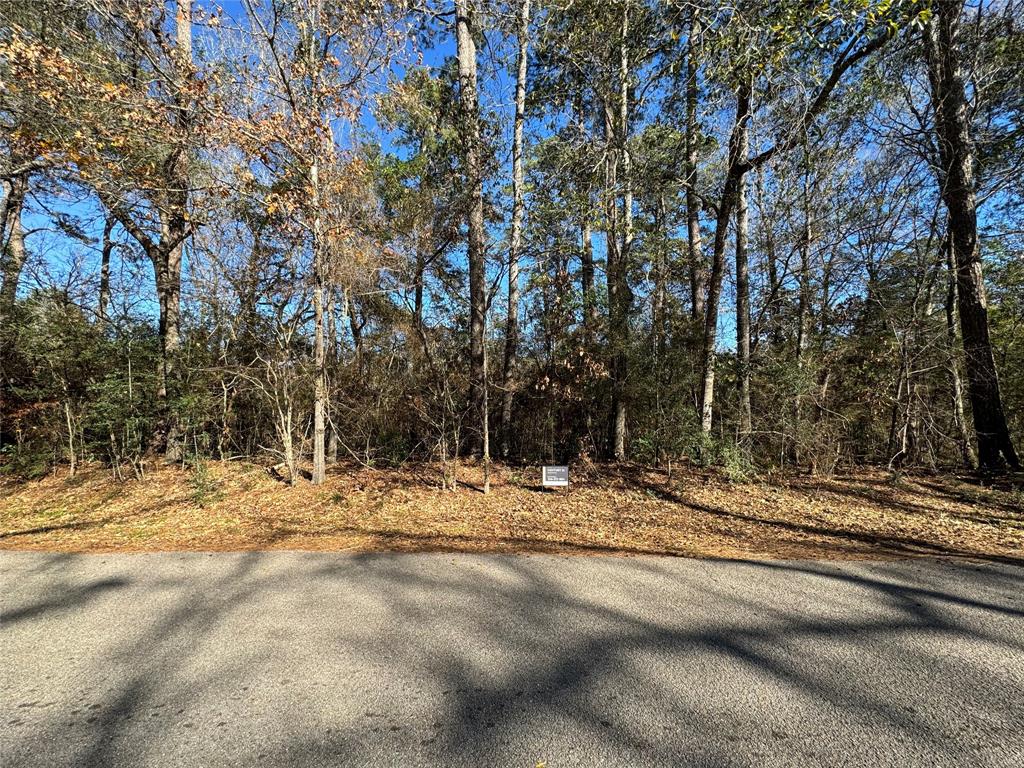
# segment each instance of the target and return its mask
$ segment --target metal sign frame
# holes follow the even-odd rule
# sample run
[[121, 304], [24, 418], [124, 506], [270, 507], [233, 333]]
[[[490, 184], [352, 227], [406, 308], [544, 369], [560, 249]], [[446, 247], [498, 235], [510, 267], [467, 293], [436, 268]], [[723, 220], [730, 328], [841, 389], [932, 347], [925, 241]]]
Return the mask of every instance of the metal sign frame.
[[569, 483], [569, 468], [565, 465], [544, 465], [542, 468], [542, 483], [543, 487], [568, 487]]

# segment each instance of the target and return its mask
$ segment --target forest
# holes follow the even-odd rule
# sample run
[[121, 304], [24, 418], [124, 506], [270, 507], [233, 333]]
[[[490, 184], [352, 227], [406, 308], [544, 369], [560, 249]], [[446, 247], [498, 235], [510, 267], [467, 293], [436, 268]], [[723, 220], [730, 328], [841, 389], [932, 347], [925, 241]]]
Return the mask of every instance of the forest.
[[26, 479], [98, 463], [119, 481], [143, 478], [155, 462], [252, 461], [270, 468], [284, 484], [322, 483], [331, 465], [389, 467], [424, 461], [446, 489], [455, 486], [461, 461], [477, 462], [487, 491], [491, 466], [590, 461], [663, 467], [688, 461], [738, 478], [779, 470], [829, 476], [847, 466], [999, 473], [1019, 468], [1024, 426], [1024, 5], [1016, 0], [459, 0], [9, 0], [0, 5], [0, 256], [0, 473]]

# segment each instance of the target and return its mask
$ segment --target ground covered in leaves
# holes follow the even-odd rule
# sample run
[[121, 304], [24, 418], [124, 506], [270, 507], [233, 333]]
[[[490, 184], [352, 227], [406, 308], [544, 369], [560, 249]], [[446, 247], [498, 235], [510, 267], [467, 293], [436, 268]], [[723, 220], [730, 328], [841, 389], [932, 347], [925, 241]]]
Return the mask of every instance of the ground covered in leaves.
[[730, 482], [709, 470], [689, 468], [672, 472], [633, 466], [575, 466], [570, 490], [541, 490], [538, 467], [497, 467], [489, 495], [480, 492], [481, 470], [475, 465], [460, 466], [458, 490], [443, 491], [437, 466], [413, 465], [394, 470], [347, 465], [332, 468], [325, 484], [317, 488], [304, 480], [291, 488], [254, 464], [209, 464], [198, 472], [174, 467], [154, 468], [143, 479], [117, 483], [103, 467], [87, 466], [71, 478], [62, 473], [32, 482], [0, 482], [0, 548], [67, 551], [243, 550], [270, 549], [365, 551], [463, 551], [658, 554], [731, 558], [874, 558], [936, 556], [998, 560], [1024, 565], [1024, 485], [1004, 480], [993, 488], [966, 476], [913, 475], [896, 478], [882, 470], [860, 470], [830, 479], [801, 476], [773, 476], [742, 483]]

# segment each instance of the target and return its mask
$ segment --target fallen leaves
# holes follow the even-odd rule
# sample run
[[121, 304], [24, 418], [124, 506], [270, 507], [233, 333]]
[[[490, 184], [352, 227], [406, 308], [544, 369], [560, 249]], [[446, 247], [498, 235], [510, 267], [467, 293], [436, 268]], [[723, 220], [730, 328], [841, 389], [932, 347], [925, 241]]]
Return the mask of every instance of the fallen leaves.
[[38, 482], [0, 484], [0, 548], [69, 551], [233, 550], [282, 549], [357, 551], [461, 551], [679, 555], [734, 558], [878, 558], [931, 556], [1018, 559], [1024, 549], [1024, 520], [1020, 490], [980, 488], [961, 479], [932, 476], [906, 477], [895, 485], [883, 471], [863, 470], [831, 481], [791, 475], [760, 483], [732, 484], [710, 471], [676, 468], [671, 481], [663, 472], [647, 468], [592, 465], [566, 492], [539, 489], [540, 468], [495, 467], [490, 495], [481, 493], [482, 469], [473, 463], [459, 466], [460, 487], [455, 491], [442, 491], [438, 467], [412, 464], [400, 469], [373, 469], [352, 465], [336, 466], [320, 488], [303, 481], [293, 489], [272, 479], [258, 466], [235, 463], [209, 466], [219, 488], [215, 499], [198, 506], [188, 473], [172, 467], [153, 468], [144, 480], [119, 484], [100, 466], [87, 466], [74, 478], [52, 476]]

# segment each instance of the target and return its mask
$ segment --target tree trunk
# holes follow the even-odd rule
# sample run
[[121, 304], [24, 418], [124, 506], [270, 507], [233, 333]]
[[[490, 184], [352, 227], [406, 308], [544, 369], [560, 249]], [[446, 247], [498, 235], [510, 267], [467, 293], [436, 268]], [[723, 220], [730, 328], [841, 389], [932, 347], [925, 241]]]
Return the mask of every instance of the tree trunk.
[[326, 405], [327, 391], [326, 368], [325, 327], [325, 294], [327, 281], [321, 216], [319, 210], [319, 191], [318, 164], [314, 158], [309, 173], [314, 205], [313, 232], [313, 288], [314, 328], [314, 423], [312, 481], [317, 486], [325, 481], [326, 461], [325, 438], [326, 432]]
[[947, 364], [950, 382], [950, 389], [955, 435], [961, 454], [962, 460], [965, 468], [971, 470], [977, 468], [977, 457], [972, 446], [964, 412], [963, 389], [957, 352], [958, 342], [956, 326], [957, 284], [957, 274], [951, 240], [947, 237], [945, 247], [947, 258], [947, 289], [945, 305], [946, 334], [948, 359]]
[[487, 495], [490, 491], [491, 454], [490, 449], [489, 408], [488, 396], [489, 392], [487, 377], [487, 354], [485, 345], [484, 350], [484, 383], [482, 397], [481, 417], [482, 421], [482, 453], [483, 475], [483, 493]]
[[362, 376], [364, 367], [363, 356], [364, 347], [362, 333], [366, 320], [360, 317], [358, 302], [351, 296], [351, 289], [345, 291], [344, 303], [349, 321], [350, 332], [353, 338], [353, 358], [358, 374]]
[[804, 366], [804, 353], [808, 344], [811, 305], [810, 284], [810, 258], [813, 235], [810, 196], [810, 160], [806, 156], [806, 144], [805, 146], [805, 163], [802, 200], [804, 217], [804, 227], [800, 243], [800, 272], [798, 278], [799, 291], [798, 302], [797, 334], [795, 356], [798, 367]]
[[957, 298], [971, 407], [977, 440], [979, 466], [987, 470], [997, 470], [1008, 466], [1018, 468], [1020, 463], [1009, 433], [989, 334], [987, 304], [977, 230], [973, 150], [964, 82], [959, 57], [957, 34], [962, 3], [955, 0], [938, 0], [933, 6], [933, 15], [924, 35], [941, 165], [941, 194], [949, 213], [948, 225], [957, 273]]
[[699, 322], [704, 318], [707, 287], [706, 267], [703, 260], [700, 224], [700, 202], [696, 192], [697, 170], [697, 132], [698, 81], [695, 42], [695, 37], [699, 35], [700, 25], [696, 10], [692, 10], [687, 48], [686, 79], [686, 119], [685, 134], [686, 154], [685, 169], [686, 187], [685, 202], [687, 223], [689, 272], [691, 293], [691, 311], [693, 320]]
[[14, 304], [21, 273], [27, 257], [24, 228], [22, 222], [22, 212], [28, 187], [28, 174], [23, 174], [3, 182], [4, 192], [3, 213], [0, 231], [0, 264], [2, 264], [2, 287], [0, 287], [0, 315], [5, 314]]
[[485, 425], [483, 416], [485, 377], [484, 338], [486, 303], [485, 268], [485, 243], [482, 166], [480, 151], [476, 49], [473, 37], [474, 12], [471, 0], [456, 0], [456, 36], [460, 98], [463, 119], [464, 163], [466, 183], [469, 194], [468, 219], [468, 246], [470, 310], [470, 403], [481, 429], [481, 436], [473, 442], [482, 448], [482, 432]]
[[606, 103], [603, 108], [604, 168], [604, 181], [603, 200], [605, 221], [606, 265], [605, 273], [608, 308], [608, 362], [611, 375], [612, 391], [612, 409], [608, 429], [607, 456], [615, 457], [615, 426], [618, 404], [617, 394], [618, 382], [616, 367], [618, 345], [622, 343], [620, 339], [621, 329], [618, 319], [622, 293], [620, 259], [621, 249], [619, 240], [620, 222], [620, 212], [617, 202], [618, 170], [618, 155], [615, 145], [614, 118], [610, 106]]
[[418, 237], [417, 242], [415, 269], [414, 302], [414, 322], [418, 333], [422, 332], [423, 328], [424, 294], [424, 284], [426, 268], [426, 261], [422, 247], [419, 243]]
[[75, 435], [76, 429], [71, 412], [70, 402], [66, 398], [63, 404], [65, 415], [65, 420], [68, 432], [68, 448], [69, 470], [69, 476], [74, 477], [76, 473], [77, 461], [77, 454], [75, 446]]
[[114, 244], [111, 236], [115, 218], [108, 214], [105, 220], [102, 243], [100, 278], [98, 301], [98, 316], [101, 323], [106, 323], [110, 294], [110, 262]]
[[518, 336], [519, 332], [519, 268], [522, 226], [524, 211], [523, 127], [525, 116], [525, 108], [530, 8], [530, 0], [521, 0], [518, 17], [518, 54], [512, 156], [513, 160], [513, 205], [510, 240], [508, 287], [508, 305], [503, 366], [502, 391], [501, 454], [504, 459], [508, 457], [511, 432], [511, 422]]
[[598, 312], [595, 292], [595, 271], [592, 236], [592, 227], [589, 210], [584, 210], [582, 214], [581, 229], [581, 289], [583, 301], [583, 323], [586, 330], [588, 340], [592, 340], [592, 336], [598, 319]]
[[667, 208], [664, 193], [659, 195], [655, 225], [655, 229], [658, 238], [654, 269], [655, 284], [652, 299], [652, 329], [653, 349], [656, 359], [658, 374], [658, 387], [661, 383], [661, 371], [667, 343], [666, 312], [666, 299], [668, 272], [668, 223]]
[[[156, 432], [156, 444], [162, 445], [165, 458], [173, 462], [180, 460], [183, 449], [183, 438], [179, 421], [171, 406], [171, 391], [177, 372], [177, 364], [180, 351], [180, 305], [182, 261], [185, 241], [189, 231], [188, 207], [189, 187], [189, 150], [183, 139], [171, 152], [167, 165], [168, 188], [166, 192], [166, 210], [161, 213], [161, 240], [149, 250], [156, 274], [156, 284], [159, 295], [161, 354], [157, 397], [161, 416]], [[178, 128], [182, 136], [187, 136], [191, 129], [193, 119], [189, 86], [193, 80], [192, 45], [192, 0], [176, 0], [176, 74], [177, 80], [174, 103]]]
[[159, 309], [159, 330], [161, 353], [159, 363], [157, 400], [160, 419], [154, 435], [156, 448], [163, 450], [165, 458], [172, 463], [180, 460], [183, 447], [179, 420], [171, 407], [171, 389], [177, 373], [177, 362], [180, 350], [180, 301], [183, 236], [184, 219], [172, 214], [171, 221], [162, 227], [161, 241], [148, 251], [154, 267]]
[[[610, 321], [609, 326], [613, 358], [612, 369], [613, 400], [612, 405], [612, 440], [614, 457], [618, 462], [626, 459], [627, 394], [626, 382], [628, 371], [629, 315], [632, 297], [628, 284], [628, 261], [633, 238], [632, 215], [633, 200], [631, 170], [631, 159], [627, 144], [629, 129], [630, 100], [629, 91], [630, 65], [627, 43], [629, 32], [629, 4], [623, 6], [620, 47], [619, 92], [619, 109], [617, 130], [613, 119], [611, 126], [622, 168], [623, 195], [622, 202], [622, 243], [616, 250], [614, 266], [609, 252], [609, 299]], [[615, 206], [614, 197], [611, 204]]]
[[[327, 311], [327, 363], [332, 373], [337, 376], [338, 346], [337, 313], [337, 296], [335, 287], [331, 286], [328, 290]], [[333, 400], [332, 392], [336, 387], [336, 383], [332, 385], [329, 378], [328, 383], [328, 433], [326, 449], [326, 461], [328, 465], [336, 464], [338, 459], [339, 437], [334, 419], [332, 404]]]
[[288, 479], [289, 485], [294, 486], [296, 482], [297, 476], [292, 424], [292, 406], [290, 397], [287, 393], [285, 397], [287, 401], [283, 406], [279, 405], [278, 410], [278, 428], [282, 446], [284, 462], [288, 471]]
[[[740, 401], [740, 431], [744, 441], [748, 438], [752, 428], [750, 378], [751, 353], [750, 349], [750, 313], [748, 259], [748, 216], [746, 175], [741, 169], [737, 184], [736, 237], [736, 314], [738, 381]], [[746, 121], [741, 121], [737, 140], [739, 157], [746, 158], [748, 152], [748, 133]]]
[[774, 232], [765, 214], [766, 209], [765, 202], [764, 179], [767, 169], [763, 167], [758, 170], [756, 180], [756, 190], [758, 213], [758, 225], [757, 230], [768, 272], [768, 295], [764, 309], [768, 325], [768, 342], [773, 347], [777, 347], [781, 342], [781, 325], [779, 315], [779, 297], [782, 287], [782, 282], [778, 267]]
[[[320, 175], [320, 157], [323, 150], [331, 151], [333, 146], [322, 146], [327, 142], [318, 135], [312, 135], [310, 141], [310, 154], [307, 180], [310, 192], [312, 264], [313, 272], [312, 300], [314, 313], [314, 353], [313, 450], [311, 480], [314, 485], [321, 485], [326, 479], [326, 423], [328, 394], [325, 315], [328, 284], [328, 269], [326, 236], [322, 216], [322, 195]], [[314, 75], [318, 70], [313, 30], [315, 25], [310, 17], [302, 26], [303, 46], [307, 56], [308, 77], [314, 79], [309, 88], [310, 113], [320, 120], [323, 114]]]
[[739, 181], [745, 169], [746, 159], [740, 152], [740, 139], [749, 118], [750, 92], [748, 86], [741, 86], [737, 94], [737, 106], [736, 115], [729, 142], [729, 162], [726, 180], [717, 212], [711, 274], [708, 290], [705, 318], [703, 353], [703, 376], [701, 406], [701, 424], [704, 434], [711, 433], [714, 396], [718, 314], [725, 265], [724, 260], [730, 219], [737, 200]]

